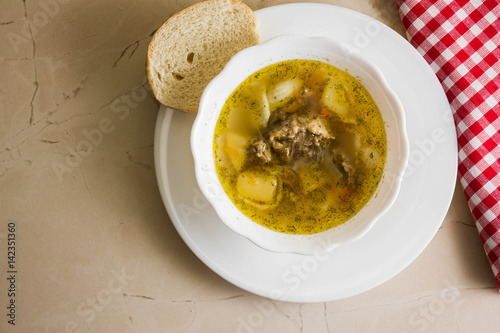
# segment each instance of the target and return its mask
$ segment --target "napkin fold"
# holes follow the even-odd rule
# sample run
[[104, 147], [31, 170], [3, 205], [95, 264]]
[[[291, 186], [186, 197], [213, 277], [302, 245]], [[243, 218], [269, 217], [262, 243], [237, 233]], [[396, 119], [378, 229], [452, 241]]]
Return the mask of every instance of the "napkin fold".
[[451, 106], [456, 127], [458, 143], [458, 175], [495, 277], [500, 290], [500, 1], [493, 0], [395, 0], [409, 40], [431, 66], [441, 83]]

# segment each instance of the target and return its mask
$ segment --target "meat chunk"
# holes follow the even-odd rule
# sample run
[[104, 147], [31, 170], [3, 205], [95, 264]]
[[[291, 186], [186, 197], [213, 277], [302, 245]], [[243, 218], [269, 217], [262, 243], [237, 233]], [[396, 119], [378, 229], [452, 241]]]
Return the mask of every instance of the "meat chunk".
[[252, 147], [254, 151], [256, 157], [260, 160], [265, 163], [267, 163], [271, 161], [271, 153], [269, 149], [269, 147], [263, 139], [259, 139], [261, 140], [254, 140], [252, 143]]
[[327, 145], [327, 141], [335, 139], [328, 131], [327, 126], [323, 123], [323, 119], [317, 116], [299, 116], [296, 114], [291, 114], [282, 121], [277, 126], [268, 129], [268, 139], [273, 150], [286, 160], [290, 160], [295, 156], [304, 156], [316, 161], [321, 161], [324, 156], [324, 150]]
[[354, 167], [353, 162], [343, 151], [339, 151], [338, 145], [334, 133], [338, 134], [339, 128], [337, 124], [320, 113], [320, 105], [311, 92], [303, 90], [299, 96], [299, 100], [295, 100], [279, 109], [273, 111], [264, 127], [259, 129], [258, 135], [252, 140], [250, 146], [253, 153], [253, 157], [263, 163], [274, 163], [287, 165], [291, 169], [298, 169], [311, 163], [319, 163], [325, 165], [327, 170], [329, 170], [350, 183]]
[[315, 140], [315, 144], [318, 145], [321, 140], [326, 139], [333, 139], [333, 137], [328, 131], [324, 122], [322, 118], [316, 118], [318, 117], [311, 119], [311, 121], [306, 125], [306, 129], [312, 134], [313, 134]]
[[352, 175], [354, 171], [354, 167], [353, 162], [349, 156], [343, 152], [339, 151], [339, 149], [336, 149], [332, 151], [333, 155], [332, 162], [342, 174], [344, 174], [347, 178], [348, 183], [352, 183], [353, 180]]

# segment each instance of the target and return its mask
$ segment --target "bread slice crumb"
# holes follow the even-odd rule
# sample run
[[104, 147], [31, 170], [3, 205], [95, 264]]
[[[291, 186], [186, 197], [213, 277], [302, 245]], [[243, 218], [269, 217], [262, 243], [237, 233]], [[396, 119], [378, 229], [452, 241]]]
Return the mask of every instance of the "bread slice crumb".
[[146, 64], [146, 73], [149, 84], [157, 100], [163, 104], [186, 112], [197, 113], [202, 93], [208, 84], [223, 68], [232, 56], [243, 49], [260, 43], [260, 32], [258, 19], [255, 13], [246, 5], [238, 0], [205, 0], [189, 7], [176, 14], [169, 19], [158, 29], [150, 43], [148, 50]]

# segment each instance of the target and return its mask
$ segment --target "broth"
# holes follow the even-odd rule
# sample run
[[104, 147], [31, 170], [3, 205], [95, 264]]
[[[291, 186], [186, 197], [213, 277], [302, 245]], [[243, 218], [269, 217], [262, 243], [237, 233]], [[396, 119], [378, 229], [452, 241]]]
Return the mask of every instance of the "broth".
[[223, 108], [216, 125], [213, 149], [217, 173], [224, 190], [238, 209], [254, 221], [275, 231], [293, 234], [310, 234], [320, 232], [340, 225], [356, 214], [368, 201], [374, 193], [381, 178], [386, 158], [386, 137], [383, 119], [372, 98], [360, 82], [346, 72], [326, 63], [310, 60], [289, 60], [266, 67], [251, 75], [230, 95]]

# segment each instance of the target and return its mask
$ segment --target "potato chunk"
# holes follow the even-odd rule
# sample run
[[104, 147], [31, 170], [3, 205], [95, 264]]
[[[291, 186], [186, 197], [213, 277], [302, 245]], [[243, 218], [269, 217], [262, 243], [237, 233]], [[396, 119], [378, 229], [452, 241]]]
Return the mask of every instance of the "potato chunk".
[[375, 168], [379, 166], [382, 160], [379, 152], [373, 148], [369, 147], [367, 147], [361, 149], [361, 156], [365, 164], [368, 168]]
[[245, 160], [246, 154], [246, 149], [249, 143], [249, 138], [235, 131], [228, 131], [226, 134], [226, 143], [223, 148], [229, 157], [234, 167], [237, 171], [240, 170]]
[[268, 98], [265, 91], [262, 87], [255, 92], [255, 104], [252, 110], [252, 115], [253, 115], [252, 119], [256, 127], [264, 127], [267, 125], [270, 114], [270, 108]]
[[243, 172], [238, 176], [237, 183], [237, 190], [247, 201], [263, 204], [271, 204], [276, 201], [276, 197], [278, 185], [278, 181], [275, 175], [258, 174], [254, 172], [246, 171], [248, 172]]
[[270, 115], [270, 109], [265, 87], [261, 85], [251, 87], [245, 94], [242, 101], [239, 106], [232, 109], [228, 127], [234, 129], [241, 131], [252, 131], [266, 126]]
[[284, 105], [294, 98], [294, 92], [298, 93], [302, 87], [303, 83], [301, 79], [295, 78], [280, 82], [270, 89], [267, 95], [268, 100], [272, 110], [273, 110]]
[[325, 89], [321, 98], [321, 102], [326, 108], [335, 113], [344, 120], [348, 120], [350, 115], [350, 104], [348, 98], [348, 93], [345, 87], [342, 83], [335, 79], [331, 79]]

